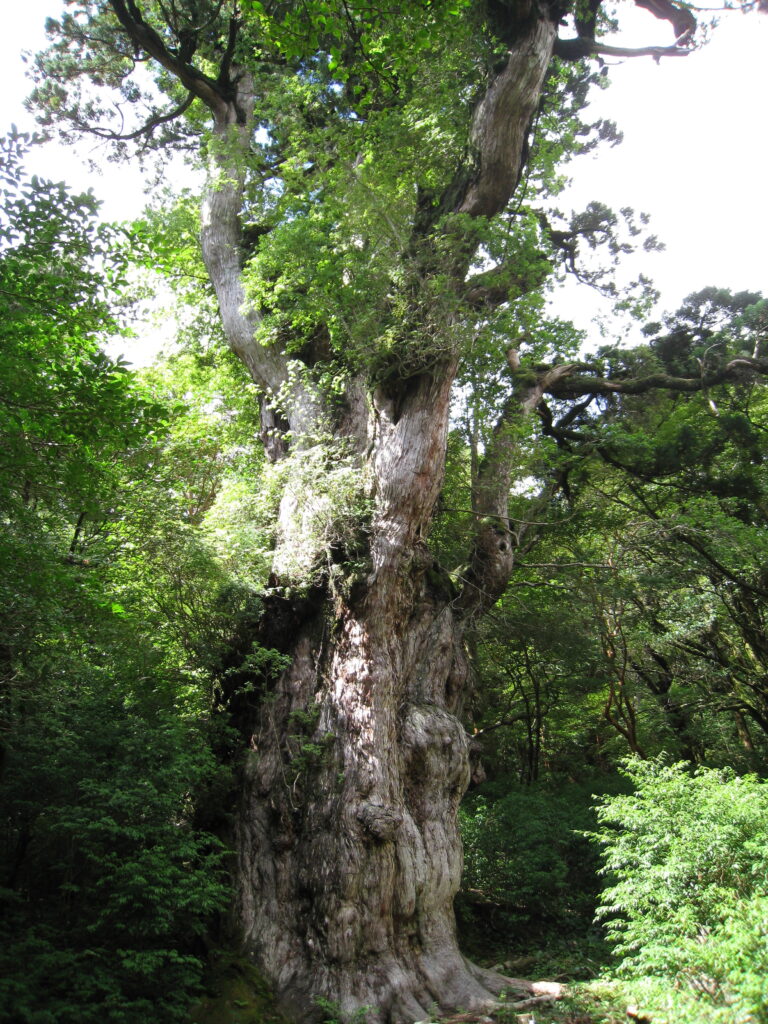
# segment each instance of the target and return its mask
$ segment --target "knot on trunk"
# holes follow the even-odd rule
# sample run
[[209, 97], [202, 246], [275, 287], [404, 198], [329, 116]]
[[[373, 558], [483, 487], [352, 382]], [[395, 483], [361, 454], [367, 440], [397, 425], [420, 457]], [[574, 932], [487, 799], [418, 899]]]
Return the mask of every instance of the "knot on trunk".
[[486, 780], [487, 775], [481, 760], [483, 752], [483, 748], [481, 742], [474, 737], [468, 742], [468, 747], [470, 774], [470, 781], [473, 786], [479, 785]]
[[395, 809], [369, 803], [364, 803], [357, 812], [357, 818], [365, 830], [375, 839], [380, 842], [385, 842], [393, 840], [403, 820], [402, 813]]

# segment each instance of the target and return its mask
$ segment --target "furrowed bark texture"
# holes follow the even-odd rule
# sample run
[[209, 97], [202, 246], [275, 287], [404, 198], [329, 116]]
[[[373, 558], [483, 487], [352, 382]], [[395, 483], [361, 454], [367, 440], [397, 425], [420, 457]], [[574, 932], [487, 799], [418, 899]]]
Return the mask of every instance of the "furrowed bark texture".
[[[236, 831], [238, 863], [235, 920], [245, 950], [267, 972], [287, 1009], [297, 1017], [312, 1017], [313, 1000], [322, 996], [348, 1015], [366, 1005], [370, 1020], [401, 1022], [425, 1019], [433, 1012], [486, 1007], [509, 981], [469, 964], [458, 948], [453, 906], [463, 866], [456, 811], [470, 779], [468, 740], [459, 718], [471, 675], [462, 632], [471, 612], [484, 604], [476, 585], [463, 600], [429, 554], [424, 543], [443, 477], [451, 391], [458, 360], [450, 354], [421, 374], [376, 390], [368, 401], [366, 431], [358, 423], [351, 433], [370, 437], [367, 465], [374, 499], [366, 573], [330, 588], [308, 617], [272, 642], [289, 650], [293, 659], [272, 693], [255, 711]], [[551, 53], [555, 25], [542, 20], [517, 43], [476, 111], [472, 131], [473, 159], [456, 211], [486, 217], [503, 209], [519, 179], [526, 137]], [[512, 569], [510, 546], [496, 544], [482, 559], [483, 571], [493, 575], [494, 594]], [[496, 508], [507, 488], [503, 471], [487, 501]]]
[[557, 26], [551, 21], [543, 18], [533, 22], [531, 28], [517, 40], [508, 52], [506, 65], [493, 81], [478, 105], [472, 127], [471, 142], [479, 157], [478, 170], [460, 207], [461, 212], [477, 216], [491, 216], [503, 209], [517, 186], [522, 170], [528, 134], [540, 97], [545, 75], [551, 58]]
[[463, 865], [456, 813], [470, 778], [468, 738], [459, 720], [470, 671], [463, 640], [463, 613], [449, 580], [434, 563], [420, 538], [434, 505], [442, 474], [452, 372], [423, 376], [394, 418], [392, 400], [376, 395], [378, 434], [373, 463], [381, 477], [369, 574], [362, 584], [324, 600], [298, 631], [291, 665], [256, 713], [237, 822], [238, 882], [235, 918], [246, 952], [267, 971], [288, 1011], [298, 1018], [311, 1017], [313, 1000], [320, 996], [336, 1004], [344, 1015], [369, 1006], [368, 1020], [404, 1022], [425, 1019], [436, 1011], [487, 1008], [504, 986], [529, 994], [532, 986], [500, 977], [468, 963], [458, 948], [453, 906]]
[[[285, 1002], [295, 1014], [305, 1014], [314, 996], [323, 995], [349, 1013], [366, 1004], [383, 1021], [425, 1018], [430, 1006], [478, 1006], [490, 997], [458, 952], [452, 906], [461, 870], [461, 852], [455, 824], [457, 807], [469, 780], [466, 736], [457, 717], [468, 669], [459, 631], [429, 558], [416, 536], [430, 500], [431, 479], [441, 476], [440, 440], [447, 423], [448, 392], [443, 383], [438, 388], [425, 383], [396, 425], [389, 424], [380, 457], [387, 462], [386, 494], [382, 496], [370, 573], [357, 600], [337, 596], [332, 608], [325, 604], [301, 632], [291, 667], [279, 682], [274, 700], [262, 709], [254, 735], [239, 825], [240, 881], [238, 915], [248, 949], [276, 983]], [[426, 445], [422, 420], [428, 411], [434, 424]], [[417, 482], [422, 477], [430, 481], [424, 496]]]

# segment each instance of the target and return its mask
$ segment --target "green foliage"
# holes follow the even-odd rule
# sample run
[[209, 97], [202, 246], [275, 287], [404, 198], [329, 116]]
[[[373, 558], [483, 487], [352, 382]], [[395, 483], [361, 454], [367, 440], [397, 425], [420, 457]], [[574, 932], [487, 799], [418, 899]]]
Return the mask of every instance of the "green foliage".
[[345, 1014], [339, 1004], [319, 996], [314, 1002], [323, 1015], [322, 1020], [324, 1024], [366, 1024], [369, 1012], [375, 1008], [368, 1006], [361, 1006], [351, 1014]]
[[[632, 523], [616, 547], [626, 567], [623, 584], [631, 598], [625, 605], [625, 622], [638, 630], [630, 661], [647, 685], [672, 703], [689, 708], [694, 720], [699, 707], [739, 713], [739, 740], [744, 752], [728, 751], [727, 760], [756, 754], [752, 766], [760, 765], [766, 728], [766, 695], [761, 681], [766, 651], [764, 643], [765, 497], [768, 485], [761, 440], [766, 424], [765, 390], [761, 383], [745, 380], [729, 388], [719, 387], [685, 398], [659, 395], [652, 401], [624, 401], [608, 411], [605, 427], [591, 433], [611, 469], [597, 469], [594, 478], [617, 516]], [[663, 336], [655, 324], [650, 332], [656, 336], [644, 357], [658, 358], [671, 373], [711, 371], [743, 352], [758, 353], [762, 341], [760, 319], [763, 302], [756, 294], [707, 289], [688, 297], [682, 308], [666, 321], [671, 331]], [[658, 588], [674, 586], [675, 601], [658, 601]], [[710, 761], [724, 757], [720, 738], [707, 755]], [[683, 756], [701, 756], [690, 749]]]
[[[0, 393], [0, 606], [0, 722], [3, 755], [0, 782], [1, 1017], [25, 1024], [182, 1020], [203, 972], [203, 935], [228, 898], [222, 844], [197, 822], [202, 805], [225, 803], [230, 777], [213, 762], [206, 727], [191, 716], [206, 706], [203, 668], [184, 657], [180, 634], [154, 629], [151, 591], [139, 585], [152, 551], [152, 530], [171, 535], [170, 518], [193, 519], [206, 487], [199, 475], [178, 476], [171, 495], [162, 452], [181, 447], [182, 428], [148, 386], [100, 352], [99, 342], [117, 329], [109, 301], [119, 297], [123, 263], [110, 257], [115, 232], [95, 228], [93, 198], [71, 196], [64, 186], [26, 178], [20, 164], [24, 140], [12, 136], [5, 144], [0, 300], [4, 321]], [[178, 597], [167, 579], [156, 583], [157, 604], [187, 619], [186, 639], [213, 632]], [[194, 568], [198, 585], [217, 576], [191, 544], [176, 544], [176, 573]], [[186, 453], [202, 439], [188, 424]], [[152, 493], [156, 503], [139, 503]]]
[[[171, 345], [182, 346], [189, 353], [210, 355], [219, 348], [219, 354], [211, 360], [221, 368], [226, 361], [223, 352], [223, 334], [216, 297], [202, 259], [199, 240], [200, 198], [188, 189], [179, 191], [168, 186], [158, 190], [141, 217], [132, 222], [129, 236], [124, 244], [125, 256], [131, 260], [138, 297], [145, 301], [145, 317], [165, 328], [171, 322], [175, 330]], [[175, 374], [170, 365], [165, 372], [171, 377]], [[192, 378], [201, 376], [191, 371]]]
[[[746, 378], [738, 383], [688, 395], [623, 396], [589, 404], [557, 439], [516, 431], [520, 471], [529, 475], [529, 489], [518, 488], [510, 506], [514, 533], [523, 538], [510, 588], [478, 631], [474, 646], [483, 682], [472, 703], [472, 719], [495, 770], [515, 772], [522, 780], [567, 773], [580, 777], [588, 764], [607, 771], [630, 750], [650, 757], [663, 751], [698, 764], [731, 764], [740, 772], [764, 770], [767, 749], [765, 607], [765, 464], [761, 439], [767, 426], [764, 384]], [[693, 336], [706, 329], [722, 360], [760, 349], [762, 304], [754, 294], [736, 295], [709, 289], [690, 297], [669, 323]], [[484, 444], [482, 409], [467, 416], [462, 450], [457, 430], [449, 449], [445, 504], [466, 513], [444, 511], [435, 533], [441, 559], [460, 558], [461, 541], [469, 525], [473, 433]], [[663, 370], [655, 346], [603, 352], [603, 374], [642, 377]], [[550, 402], [553, 420], [570, 415], [568, 403]], [[649, 333], [661, 339], [658, 324]], [[458, 540], [455, 556], [449, 542]]]
[[[122, 40], [119, 23], [111, 7], [91, 0], [68, 0], [65, 11], [47, 20], [46, 29], [52, 41], [49, 51], [37, 56], [32, 70], [36, 85], [33, 96], [38, 107], [40, 123], [47, 128], [57, 121], [69, 130], [71, 138], [84, 123], [93, 122], [102, 138], [116, 138], [129, 133], [124, 116], [138, 110], [139, 119], [159, 119], [152, 143], [169, 148], [183, 148], [200, 133], [199, 111], [191, 111], [187, 124], [174, 123], [168, 128], [162, 119], [164, 102], [175, 108], [184, 100], [184, 90], [162, 68], [153, 68], [154, 74], [137, 81], [132, 75], [140, 56]], [[164, 24], [162, 14], [163, 4], [150, 0], [141, 7], [150, 29], [170, 34], [169, 43], [187, 53], [201, 25], [195, 3], [183, 2], [175, 7], [171, 25]], [[204, 20], [199, 42], [195, 39], [193, 52], [204, 38], [206, 43], [201, 58], [210, 60], [213, 51], [227, 35], [227, 17], [220, 9]], [[127, 140], [116, 141], [117, 154], [128, 152]], [[119, 113], [109, 100], [118, 94], [123, 111]]]
[[103, 665], [98, 673], [86, 663], [62, 664], [61, 656], [45, 667], [54, 679], [27, 676], [13, 709], [14, 727], [7, 748], [0, 804], [4, 826], [1, 857], [3, 914], [0, 1001], [8, 1018], [29, 1024], [48, 1022], [142, 1022], [154, 1016], [181, 1021], [202, 974], [199, 940], [211, 915], [223, 908], [227, 896], [221, 847], [214, 838], [193, 828], [191, 796], [213, 783], [217, 771], [201, 735], [183, 723], [155, 697], [126, 701], [126, 683]]
[[765, 977], [768, 966], [768, 887], [768, 791], [764, 782], [753, 776], [737, 777], [732, 772], [700, 769], [691, 774], [684, 764], [666, 765], [659, 761], [628, 761], [624, 770], [634, 786], [634, 793], [606, 798], [596, 807], [600, 828], [591, 836], [602, 848], [603, 871], [609, 882], [601, 897], [600, 915], [621, 962], [621, 970], [631, 977], [653, 976], [690, 985], [705, 1006], [727, 1006], [736, 1019], [766, 1021]]
[[[275, 345], [313, 367], [317, 375], [359, 371], [392, 357], [420, 364], [413, 346], [422, 346], [428, 359], [436, 342], [439, 317], [429, 301], [415, 314], [408, 307], [421, 253], [413, 251], [414, 198], [421, 191], [430, 196], [449, 185], [456, 153], [463, 145], [470, 110], [462, 96], [472, 89], [479, 69], [469, 46], [475, 34], [464, 18], [465, 3], [358, 10], [354, 4], [334, 12], [346, 24], [338, 37], [323, 30], [306, 55], [298, 70], [276, 80], [273, 67], [257, 70], [265, 94], [258, 111], [268, 129], [260, 140], [257, 164], [279, 167], [279, 174], [265, 180], [255, 169], [247, 208], [255, 240], [244, 274], [250, 298], [263, 316], [258, 336], [264, 345]], [[430, 299], [436, 304], [456, 303], [437, 266]], [[338, 39], [346, 40], [344, 59], [338, 66], [334, 54]], [[278, 30], [284, 46], [287, 26], [297, 20], [290, 14]], [[359, 33], [353, 43], [346, 35], [353, 23]], [[412, 44], [420, 59], [414, 65]]]
[[221, 845], [195, 824], [196, 809], [210, 793], [226, 794], [229, 779], [213, 762], [203, 730], [180, 716], [177, 707], [199, 706], [201, 700], [183, 696], [189, 681], [181, 672], [169, 673], [167, 652], [147, 639], [135, 614], [113, 598], [94, 567], [61, 559], [54, 534], [30, 512], [8, 524], [0, 536], [0, 601], [7, 613], [0, 628], [0, 677], [2, 681], [3, 771], [0, 786], [2, 919], [0, 1004], [8, 1019], [38, 1024], [50, 1021], [144, 1021], [157, 1012], [167, 1020], [181, 1020], [202, 975], [201, 936], [227, 897]]
[[80, 514], [91, 515], [114, 487], [116, 454], [139, 447], [158, 426], [162, 410], [129, 376], [124, 366], [106, 357], [96, 339], [116, 333], [120, 327], [108, 304], [119, 296], [125, 269], [124, 259], [111, 253], [117, 232], [96, 223], [97, 203], [92, 195], [72, 195], [64, 185], [26, 176], [22, 166], [23, 152], [30, 139], [13, 134], [0, 141], [0, 157], [3, 163], [0, 218], [0, 316], [3, 326], [3, 343], [0, 352], [0, 430], [3, 440], [0, 470], [8, 484], [0, 500], [23, 503], [41, 502], [48, 510], [76, 520]]
[[[163, 439], [145, 449], [128, 471], [127, 502], [111, 520], [108, 544], [117, 556], [110, 573], [117, 597], [168, 652], [172, 664], [187, 664], [199, 690], [209, 657], [236, 628], [234, 623], [253, 586], [266, 583], [266, 553], [271, 546], [275, 518], [269, 501], [257, 497], [263, 456], [257, 444], [258, 412], [251, 400], [253, 391], [230, 356], [197, 351], [180, 353], [141, 375], [167, 405], [167, 427]], [[258, 504], [270, 506], [271, 517], [255, 518], [253, 511]]]
[[[602, 78], [570, 62], [554, 62], [539, 114], [525, 184], [513, 210], [486, 223], [454, 213], [458, 196], [472, 170], [466, 144], [476, 100], [506, 49], [507, 33], [520, 28], [513, 11], [500, 20], [483, 4], [460, 2], [377, 5], [319, 0], [297, 6], [250, 2], [230, 26], [225, 7], [185, 2], [168, 5], [146, 0], [136, 7], [148, 32], [156, 32], [174, 59], [194, 67], [194, 77], [215, 90], [243, 72], [253, 76], [256, 126], [247, 165], [237, 167], [245, 179], [242, 250], [245, 288], [259, 315], [258, 339], [302, 362], [309, 380], [333, 400], [343, 393], [349, 375], [362, 372], [377, 381], [413, 376], [459, 349], [467, 357], [468, 371], [498, 399], [509, 337], [535, 328], [525, 352], [535, 358], [541, 334], [558, 335], [557, 351], [574, 344], [561, 323], [541, 330], [543, 290], [560, 256], [530, 203], [562, 189], [561, 161], [593, 144], [593, 137], [615, 138], [608, 124], [585, 125], [581, 117], [588, 90]], [[32, 101], [45, 123], [67, 131], [90, 123], [124, 156], [133, 140], [142, 149], [164, 150], [198, 137], [202, 157], [219, 145], [204, 128], [201, 102], [183, 105], [185, 91], [169, 71], [142, 54], [151, 74], [139, 79], [132, 73], [140, 55], [122, 38], [112, 6], [78, 0], [60, 20], [50, 22], [51, 47], [35, 61], [39, 84]], [[209, 288], [194, 284], [202, 269], [195, 253], [195, 202], [186, 194], [161, 213], [157, 208], [145, 216], [134, 232], [142, 261], [170, 274], [200, 309], [208, 330], [215, 307]], [[593, 249], [599, 240], [611, 258], [630, 244], [616, 238], [616, 215], [595, 203], [573, 228]], [[463, 304], [462, 286], [471, 262], [481, 278], [491, 269], [507, 298], [483, 308]], [[137, 127], [145, 116], [153, 131], [143, 135]], [[115, 106], [109, 92], [121, 94]]]
[[594, 871], [596, 865], [585, 840], [580, 834], [591, 822], [589, 788], [572, 785], [556, 790], [541, 785], [524, 787], [499, 780], [470, 795], [462, 805], [460, 816], [465, 862], [462, 891], [468, 906], [474, 906], [481, 921], [484, 908], [495, 909], [493, 925], [509, 939], [524, 932], [543, 931], [555, 926], [562, 931], [583, 929], [594, 911], [595, 888]]

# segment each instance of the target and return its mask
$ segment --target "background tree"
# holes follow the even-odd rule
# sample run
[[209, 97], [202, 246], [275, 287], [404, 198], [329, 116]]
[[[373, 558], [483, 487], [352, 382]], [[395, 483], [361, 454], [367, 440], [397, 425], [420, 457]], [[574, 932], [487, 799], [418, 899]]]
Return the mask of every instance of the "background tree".
[[[662, 387], [687, 393], [768, 368], [761, 356], [739, 357], [687, 377], [658, 372], [626, 378], [577, 362], [567, 332], [542, 328], [541, 288], [556, 258], [574, 260], [580, 235], [618, 252], [613, 214], [600, 208], [562, 232], [532, 206], [557, 187], [555, 163], [578, 140], [586, 70], [566, 63], [600, 51], [601, 8], [576, 13], [576, 37], [557, 40], [568, 6], [508, 2], [421, 4], [381, 8], [320, 2], [294, 7], [255, 2], [76, 1], [51, 28], [52, 46], [38, 61], [37, 105], [46, 121], [113, 140], [122, 153], [131, 142], [186, 145], [198, 137], [209, 174], [201, 205], [201, 247], [229, 345], [243, 362], [260, 392], [260, 430], [269, 459], [282, 464], [270, 584], [250, 642], [291, 657], [283, 672], [255, 673], [247, 696], [231, 709], [248, 751], [235, 816], [236, 896], [232, 919], [237, 940], [275, 982], [287, 1007], [305, 1015], [318, 995], [350, 1012], [367, 1003], [382, 1020], [422, 1019], [434, 1004], [442, 1009], [481, 1006], [505, 982], [465, 961], [457, 948], [452, 905], [462, 865], [455, 813], [469, 779], [469, 742], [460, 719], [473, 678], [468, 650], [479, 618], [502, 597], [528, 528], [509, 517], [510, 484], [527, 457], [525, 422], [548, 395], [564, 405], [554, 425], [561, 430], [598, 396], [648, 393]], [[487, 431], [471, 452], [468, 548], [453, 579], [427, 546], [443, 480], [453, 387], [469, 362], [478, 372], [476, 390], [494, 400]], [[662, 1], [651, 12], [672, 24], [675, 42], [653, 55], [687, 53], [696, 24], [690, 10]]]
[[[113, 310], [121, 294], [125, 265], [114, 229], [96, 227], [94, 197], [73, 195], [62, 185], [25, 176], [21, 163], [25, 140], [14, 135], [3, 141], [3, 209], [0, 221], [0, 304], [3, 322], [0, 393], [0, 601], [4, 610], [0, 627], [0, 787], [1, 1017], [19, 1022], [116, 1020], [137, 1022], [159, 1013], [166, 1020], [183, 1020], [202, 974], [205, 930], [226, 899], [220, 844], [195, 821], [192, 798], [227, 790], [228, 776], [215, 764], [200, 713], [208, 704], [194, 667], [174, 655], [169, 626], [153, 634], [148, 595], [127, 592], [124, 582], [141, 563], [141, 549], [128, 534], [140, 512], [131, 500], [149, 490], [167, 441], [169, 406], [101, 351], [98, 341], [122, 329]], [[210, 565], [196, 579], [214, 590]]]
[[[646, 759], [683, 758], [687, 764], [765, 773], [766, 745], [758, 711], [764, 682], [759, 649], [763, 634], [759, 574], [764, 563], [762, 514], [765, 462], [761, 440], [764, 387], [746, 377], [742, 383], [700, 392], [602, 400], [555, 431], [556, 402], [539, 409], [541, 424], [557, 447], [528, 464], [528, 490], [536, 495], [554, 474], [567, 492], [539, 505], [507, 591], [477, 629], [475, 659], [480, 682], [467, 710], [474, 743], [483, 747], [482, 768], [462, 806], [465, 871], [459, 906], [465, 937], [500, 961], [530, 949], [532, 935], [566, 961], [569, 933], [583, 952], [597, 936], [589, 927], [599, 893], [594, 861], [577, 832], [596, 829], [591, 808], [596, 793], [613, 794], [622, 786], [620, 761], [629, 754]], [[647, 345], [602, 352], [615, 374], [685, 369], [672, 360], [688, 358], [688, 373], [705, 357], [723, 362], [762, 344], [764, 303], [759, 295], [709, 288], [688, 297], [678, 312], [646, 327]], [[711, 838], [695, 780], [679, 767], [679, 786], [690, 801], [677, 826]], [[671, 956], [695, 977], [694, 944], [670, 942]], [[460, 535], [462, 515], [444, 509], [437, 535]], [[627, 823], [626, 848], [636, 850], [645, 804], [635, 820]], [[674, 1011], [683, 1020], [711, 1012], [694, 999]], [[468, 448], [454, 445], [449, 457], [448, 487]], [[646, 877], [640, 852], [627, 875], [638, 888]], [[645, 903], [632, 912], [651, 929], [656, 912]], [[532, 518], [518, 495], [509, 509], [518, 521]], [[672, 816], [681, 812], [670, 790], [658, 797]], [[656, 794], [655, 768], [647, 775], [630, 777]], [[758, 929], [744, 926], [738, 942], [760, 942]], [[670, 822], [653, 819], [654, 842]], [[746, 587], [751, 614], [739, 611]], [[734, 964], [743, 956], [733, 942]], [[702, 999], [707, 990], [691, 980]]]
[[[763, 687], [760, 650], [763, 636], [761, 583], [764, 470], [762, 448], [763, 388], [748, 375], [727, 389], [716, 383], [688, 396], [662, 393], [640, 403], [632, 399], [608, 400], [599, 422], [586, 412], [581, 422], [573, 421], [559, 439], [575, 458], [579, 449], [589, 460], [580, 464], [590, 507], [604, 507], [615, 520], [610, 560], [622, 589], [613, 602], [611, 633], [619, 643], [625, 681], [654, 696], [665, 717], [665, 731], [676, 733], [679, 753], [695, 761], [710, 759], [724, 738], [705, 740], [701, 727], [714, 711], [721, 712], [736, 744], [753, 748], [752, 733], [764, 733], [761, 708]], [[711, 288], [688, 297], [683, 307], [667, 320], [667, 334], [653, 323], [645, 329], [651, 341], [627, 354], [608, 349], [602, 356], [626, 372], [648, 371], [717, 373], [729, 360], [758, 353], [763, 343], [764, 300], [758, 294], [728, 292]]]

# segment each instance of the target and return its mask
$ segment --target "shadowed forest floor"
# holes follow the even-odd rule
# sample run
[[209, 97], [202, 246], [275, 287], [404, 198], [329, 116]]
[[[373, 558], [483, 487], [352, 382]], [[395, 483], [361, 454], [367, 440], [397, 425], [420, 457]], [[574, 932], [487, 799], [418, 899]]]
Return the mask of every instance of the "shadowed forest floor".
[[[671, 1020], [646, 1014], [631, 1002], [631, 996], [618, 984], [596, 978], [601, 965], [590, 954], [599, 955], [600, 949], [579, 949], [573, 940], [559, 948], [541, 949], [527, 954], [511, 953], [505, 959], [482, 957], [483, 965], [497, 968], [503, 973], [532, 980], [558, 982], [565, 986], [562, 998], [525, 1000], [531, 1004], [522, 1008], [520, 995], [512, 996], [509, 1007], [501, 1004], [498, 1009], [485, 1015], [457, 1013], [449, 1017], [434, 1017], [441, 1024], [625, 1024], [629, 1021], [674, 1024]], [[291, 1024], [277, 1009], [266, 983], [246, 961], [225, 955], [220, 958], [209, 979], [205, 998], [196, 1006], [191, 1018], [192, 1024]], [[325, 1024], [362, 1024], [364, 1018], [349, 1020], [334, 1014], [332, 1006], [326, 1006]]]

